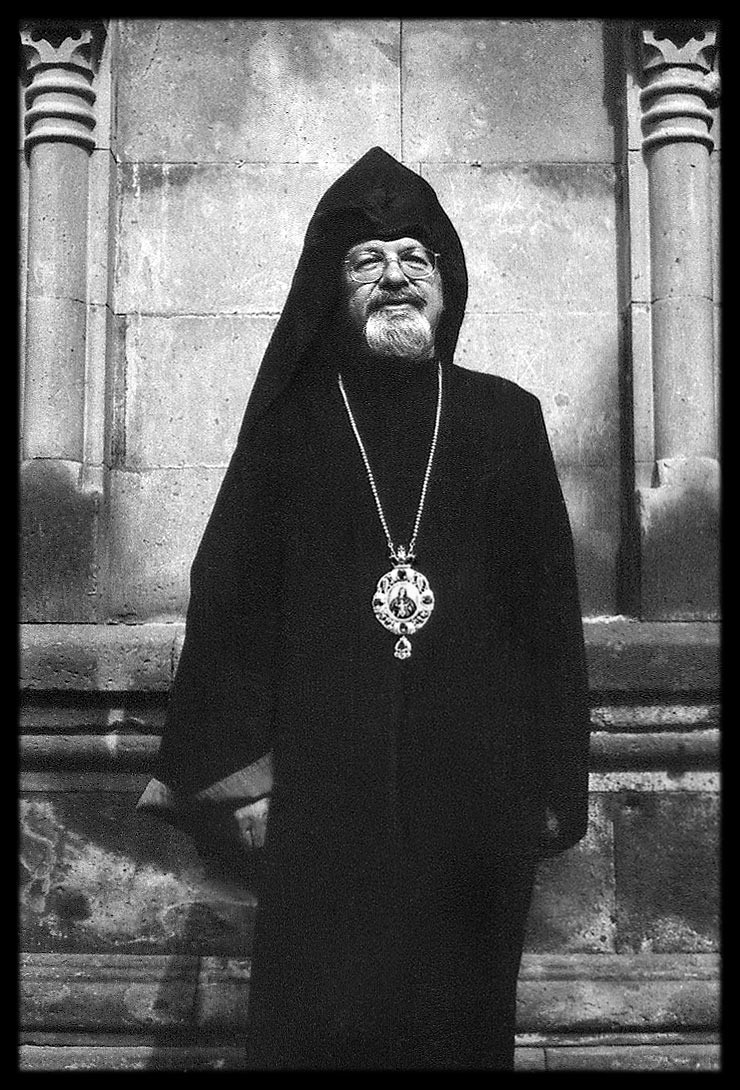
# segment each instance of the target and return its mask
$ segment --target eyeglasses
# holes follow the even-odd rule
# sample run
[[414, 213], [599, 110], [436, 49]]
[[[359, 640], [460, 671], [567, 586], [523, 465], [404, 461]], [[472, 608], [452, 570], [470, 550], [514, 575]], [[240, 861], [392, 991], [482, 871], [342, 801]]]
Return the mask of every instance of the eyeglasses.
[[391, 261], [396, 261], [404, 275], [411, 280], [419, 280], [431, 277], [435, 271], [437, 258], [441, 255], [425, 249], [417, 249], [402, 254], [400, 257], [393, 254], [385, 254], [375, 251], [364, 251], [345, 259], [344, 264], [351, 278], [358, 283], [370, 283], [378, 281], [384, 274], [385, 270]]

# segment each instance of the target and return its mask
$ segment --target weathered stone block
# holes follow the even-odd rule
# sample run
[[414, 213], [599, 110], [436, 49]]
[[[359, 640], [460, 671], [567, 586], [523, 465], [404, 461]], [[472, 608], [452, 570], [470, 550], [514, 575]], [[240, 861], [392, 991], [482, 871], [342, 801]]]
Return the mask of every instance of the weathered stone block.
[[653, 342], [660, 353], [654, 364], [656, 455], [660, 458], [700, 456], [716, 457], [718, 439], [714, 408], [712, 344], [714, 335], [713, 306], [710, 298], [686, 297], [658, 300], [652, 304]]
[[517, 991], [517, 1030], [526, 1033], [637, 1033], [646, 1031], [679, 1032], [716, 1029], [718, 1020], [719, 981], [717, 959], [711, 955], [667, 955], [663, 954], [623, 955], [569, 953], [549, 955], [524, 954]]
[[199, 958], [195, 956], [128, 955], [26, 954], [21, 957], [21, 978], [22, 1026], [28, 1030], [108, 1032], [114, 1027], [118, 1033], [169, 1031], [189, 1025], [196, 1000]]
[[710, 161], [703, 143], [689, 141], [666, 141], [652, 149], [649, 155], [651, 222], [651, 274], [653, 299], [696, 297], [710, 298], [712, 283], [711, 252]]
[[181, 469], [165, 469], [142, 472], [112, 471], [110, 486], [110, 564], [108, 617], [130, 621], [177, 619], [184, 615], [189, 597], [189, 571], [224, 473], [224, 467], [190, 467]]
[[[629, 254], [629, 284], [627, 296], [632, 302], [648, 304], [652, 298], [650, 268], [650, 218], [648, 173], [642, 149], [640, 132], [635, 149], [630, 148], [626, 155], [627, 180], [625, 198], [628, 202]], [[641, 110], [638, 105], [633, 105], [630, 111], [630, 117], [633, 122], [640, 116]]]
[[472, 160], [521, 162], [584, 161], [614, 161], [614, 135], [606, 103], [604, 33], [601, 20], [487, 19], [465, 20], [404, 20], [403, 29], [404, 154], [409, 161]]
[[[24, 1071], [199, 1071], [247, 1071], [244, 1048], [232, 1045], [211, 1046], [200, 1044], [185, 1048], [163, 1044], [147, 1045], [92, 1045], [23, 1044], [19, 1051], [19, 1070]], [[557, 1043], [553, 1047], [516, 1046], [515, 1054], [515, 1072], [543, 1071], [718, 1071], [722, 1068], [720, 1044], [665, 1041], [653, 1044], [627, 1043], [620, 1045], [594, 1041], [582, 1046]]]
[[[142, 693], [155, 693], [168, 690], [174, 674], [175, 640], [183, 625], [155, 624], [146, 625], [74, 624], [55, 625], [41, 624], [23, 626], [21, 632], [21, 685], [24, 690], [68, 692], [100, 692], [133, 693], [132, 706], [142, 699]], [[112, 713], [112, 722], [116, 721], [117, 713]]]
[[536, 1047], [524, 1046], [515, 1048], [515, 1069], [517, 1073], [531, 1071], [543, 1072], [546, 1070], [544, 1049]]
[[172, 20], [129, 19], [122, 21], [120, 33], [118, 149], [122, 159], [148, 161], [258, 161], [291, 162], [353, 160], [378, 143], [397, 156], [400, 149], [399, 60], [399, 20], [296, 19]]
[[36, 144], [33, 151], [29, 199], [29, 258], [28, 297], [39, 295], [62, 299], [85, 300], [88, 202], [88, 152], [67, 142], [52, 141]]
[[276, 319], [266, 315], [187, 316], [178, 317], [130, 316], [125, 331], [125, 373], [122, 377], [123, 392], [118, 395], [125, 398], [125, 465], [130, 468], [195, 465], [226, 465], [232, 455], [251, 387]]
[[664, 482], [659, 487], [637, 489], [637, 499], [641, 546], [641, 615], [647, 619], [676, 620], [704, 620], [718, 617], [720, 608], [720, 527], [718, 465], [708, 458], [691, 460], [665, 460], [659, 464]]
[[614, 792], [643, 793], [647, 794], [666, 793], [679, 796], [685, 793], [702, 793], [712, 795], [719, 794], [720, 780], [718, 771], [688, 770], [671, 768], [667, 770], [641, 770], [595, 771], [589, 773], [589, 789], [591, 793]]
[[85, 385], [85, 346], [87, 311], [84, 303], [76, 299], [38, 295], [31, 298], [30, 292], [27, 301], [29, 305], [25, 333], [26, 367], [23, 437], [25, 456], [31, 458], [64, 459], [80, 461], [83, 457]]
[[[24, 688], [20, 701], [18, 723], [20, 733], [48, 737], [58, 733], [77, 734], [87, 732], [103, 735], [111, 731], [131, 731], [151, 735], [162, 734], [167, 694], [150, 688], [145, 680], [138, 682], [136, 691], [121, 693], [118, 686], [116, 692], [100, 696], [95, 693], [74, 692], [67, 693], [36, 691], [26, 687], [25, 675], [21, 683]], [[167, 642], [169, 663], [168, 676], [170, 681], [174, 671], [171, 639]], [[21, 660], [26, 654], [25, 628], [22, 628]], [[132, 626], [104, 626], [109, 629]], [[51, 682], [47, 688], [56, 689]], [[170, 629], [180, 626], [168, 625]], [[32, 628], [46, 627], [37, 625]]]
[[469, 310], [486, 312], [558, 310], [617, 313], [616, 198], [614, 169], [608, 165], [548, 162], [526, 166], [468, 165], [454, 163], [422, 167], [423, 176], [432, 184], [460, 236], [465, 251], [470, 283]]
[[245, 956], [250, 946], [256, 901], [254, 892], [200, 861], [187, 837], [169, 826], [135, 813], [136, 794], [108, 792], [56, 792], [31, 794], [21, 800], [21, 857], [20, 922], [22, 947], [25, 951], [90, 952], [112, 951]]
[[[212, 1028], [222, 1034], [243, 1033], [249, 974], [249, 965], [244, 959], [205, 959], [200, 967], [196, 957], [184, 955], [66, 954], [25, 954], [22, 959], [22, 1024], [25, 1031], [78, 1033], [103, 1030], [143, 1034], [166, 1030], [195, 1039]], [[717, 1030], [718, 969], [711, 956], [703, 956], [706, 964], [696, 964], [696, 957], [637, 956], [571, 955], [524, 955], [517, 998], [517, 1031], [528, 1034], [644, 1032], [646, 1026], [673, 1034], [696, 1030]], [[207, 991], [212, 986], [215, 992], [208, 1000]]]
[[86, 344], [87, 362], [85, 384], [84, 411], [83, 459], [90, 472], [99, 472], [102, 481], [102, 468], [106, 460], [106, 433], [109, 425], [106, 403], [106, 391], [108, 380], [109, 347], [114, 343], [116, 318], [106, 304], [90, 304], [87, 309]]
[[244, 1046], [211, 1046], [199, 1043], [188, 1047], [179, 1047], [165, 1044], [141, 1045], [128, 1044], [58, 1045], [46, 1043], [42, 1045], [22, 1045], [19, 1051], [19, 1071], [105, 1071], [124, 1072], [131, 1071], [190, 1072], [247, 1070]]
[[540, 398], [551, 444], [557, 461], [574, 465], [617, 466], [619, 462], [619, 439], [620, 421], [618, 379], [618, 328], [614, 313], [599, 311], [580, 314], [566, 313], [546, 307], [535, 311], [520, 313], [469, 313], [464, 320], [455, 362], [471, 369], [497, 374], [516, 382]]
[[695, 768], [711, 769], [719, 767], [720, 732], [716, 730], [692, 730], [688, 733], [663, 730], [654, 732], [641, 731], [637, 733], [603, 733], [598, 731], [591, 733], [591, 767], [601, 769], [614, 768], [621, 769], [628, 768], [657, 770], [669, 768], [677, 771]]
[[[33, 624], [21, 626], [21, 683], [24, 690], [38, 691], [40, 704], [29, 711], [29, 729], [54, 729], [55, 704], [43, 697], [44, 690], [69, 691], [59, 725], [119, 722], [127, 708], [142, 723], [148, 722], [146, 709], [163, 701], [181, 652], [185, 627], [182, 617], [169, 623], [119, 624]], [[648, 705], [618, 704], [595, 707], [592, 718], [595, 730], [664, 731], [695, 731], [707, 733], [718, 723], [718, 705], [693, 702], [717, 699], [720, 683], [720, 631], [718, 623], [648, 623], [620, 618], [585, 618], [584, 629], [590, 684], [595, 699], [606, 700], [609, 693], [630, 701], [638, 692]], [[623, 773], [592, 774], [607, 785], [604, 790], [617, 790], [624, 774], [628, 789], [661, 790], [717, 790], [717, 773], [633, 771]], [[102, 691], [126, 693], [124, 707], [112, 706], [109, 719], [104, 701], [97, 710], [105, 717], [88, 719], [88, 697], [75, 697], [73, 693]], [[671, 703], [665, 704], [666, 694], [672, 694]], [[73, 702], [81, 700], [79, 713]]]
[[612, 1045], [570, 1046], [545, 1049], [547, 1071], [636, 1072], [682, 1072], [719, 1071], [721, 1066], [720, 1046], [716, 1044], [670, 1043], [666, 1044]]
[[19, 739], [19, 757], [22, 768], [41, 770], [48, 774], [57, 770], [63, 773], [80, 769], [102, 772], [109, 770], [117, 773], [150, 769], [152, 759], [159, 749], [159, 738], [150, 735], [132, 733], [114, 728], [99, 734], [83, 734], [21, 735]]
[[630, 306], [626, 316], [628, 329], [627, 340], [630, 347], [631, 361], [629, 380], [631, 384], [630, 398], [632, 411], [632, 424], [635, 471], [635, 479], [638, 487], [650, 485], [655, 457], [655, 438], [652, 339], [652, 318], [649, 304], [635, 303]]
[[250, 965], [236, 957], [210, 957], [201, 959], [199, 982], [199, 1025], [213, 1033], [231, 1032], [235, 1029], [242, 1033], [246, 1032]]
[[86, 297], [88, 302], [103, 305], [109, 302], [109, 296], [115, 247], [111, 243], [111, 234], [115, 232], [117, 205], [116, 183], [117, 167], [115, 158], [109, 148], [93, 150], [89, 160], [89, 203], [87, 261], [88, 276]]
[[277, 314], [282, 308], [302, 246], [307, 224], [322, 193], [344, 168], [309, 164], [122, 163], [120, 167], [120, 234], [115, 296], [117, 313], [150, 313]]
[[720, 631], [718, 623], [646, 623], [634, 620], [619, 619], [605, 623], [587, 620], [584, 626], [591, 688], [596, 691], [653, 694], [653, 700], [664, 698], [666, 693], [707, 695], [718, 693], [720, 682]]
[[557, 468], [573, 532], [576, 565], [582, 613], [585, 617], [611, 615], [618, 612], [617, 589], [617, 558], [620, 537], [619, 522], [619, 484], [617, 468], [596, 466], [581, 467], [562, 465]]
[[710, 952], [718, 949], [719, 937], [718, 840], [719, 800], [716, 795], [680, 792], [623, 793], [615, 801], [615, 864], [617, 876], [617, 942], [619, 952]]
[[611, 800], [602, 796], [592, 796], [589, 802], [589, 825], [586, 837], [572, 849], [540, 864], [529, 917], [525, 948], [532, 953], [563, 952], [613, 952], [615, 933], [615, 897]]
[[84, 490], [80, 485], [80, 464], [52, 459], [26, 461], [21, 468], [21, 622], [90, 622], [96, 619], [99, 584], [98, 532], [100, 496], [97, 492]]

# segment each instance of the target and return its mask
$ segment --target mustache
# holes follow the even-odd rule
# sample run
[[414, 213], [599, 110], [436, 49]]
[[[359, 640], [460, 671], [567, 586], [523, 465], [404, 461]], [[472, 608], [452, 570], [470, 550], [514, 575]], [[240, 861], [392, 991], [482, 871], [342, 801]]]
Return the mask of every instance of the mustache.
[[420, 310], [424, 308], [425, 304], [425, 300], [419, 295], [408, 291], [388, 292], [383, 289], [379, 289], [369, 308], [371, 313], [383, 307], [389, 303], [408, 303]]

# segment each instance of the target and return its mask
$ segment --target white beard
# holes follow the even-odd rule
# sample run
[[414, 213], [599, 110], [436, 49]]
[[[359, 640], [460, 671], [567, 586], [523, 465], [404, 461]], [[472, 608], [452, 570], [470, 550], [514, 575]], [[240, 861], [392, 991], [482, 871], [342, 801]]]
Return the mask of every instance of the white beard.
[[398, 312], [383, 307], [372, 312], [368, 318], [365, 327], [365, 337], [368, 348], [376, 355], [384, 357], [397, 357], [413, 360], [425, 359], [432, 355], [434, 347], [434, 337], [428, 318], [416, 308], [404, 309]]

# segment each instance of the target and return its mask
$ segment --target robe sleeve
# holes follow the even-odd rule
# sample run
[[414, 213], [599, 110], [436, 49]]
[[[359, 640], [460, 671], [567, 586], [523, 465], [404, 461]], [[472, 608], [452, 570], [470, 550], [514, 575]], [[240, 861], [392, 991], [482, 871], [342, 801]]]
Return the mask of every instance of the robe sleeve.
[[276, 691], [281, 623], [281, 540], [280, 439], [273, 416], [267, 414], [232, 458], [191, 569], [191, 589], [183, 648], [170, 696], [161, 744], [151, 770], [153, 778], [138, 803], [138, 809], [182, 828], [197, 841], [200, 850], [219, 849], [225, 840], [239, 841], [236, 812], [269, 794], [272, 786], [271, 752], [274, 740]]
[[[255, 842], [255, 824], [266, 824], [273, 782], [272, 765], [272, 754], [268, 753], [250, 766], [241, 769], [196, 793], [179, 792], [156, 778], [151, 778], [136, 805], [137, 812], [157, 818], [186, 831], [203, 854], [228, 856], [234, 849], [250, 852], [262, 842]], [[263, 806], [256, 811], [255, 803]]]
[[529, 607], [532, 620], [529, 651], [536, 706], [533, 739], [533, 761], [542, 789], [545, 804], [557, 820], [543, 830], [542, 855], [552, 855], [574, 845], [586, 832], [588, 817], [588, 776], [590, 729], [590, 703], [582, 620], [571, 526], [539, 402], [533, 398], [533, 420], [528, 501], [530, 505]]

